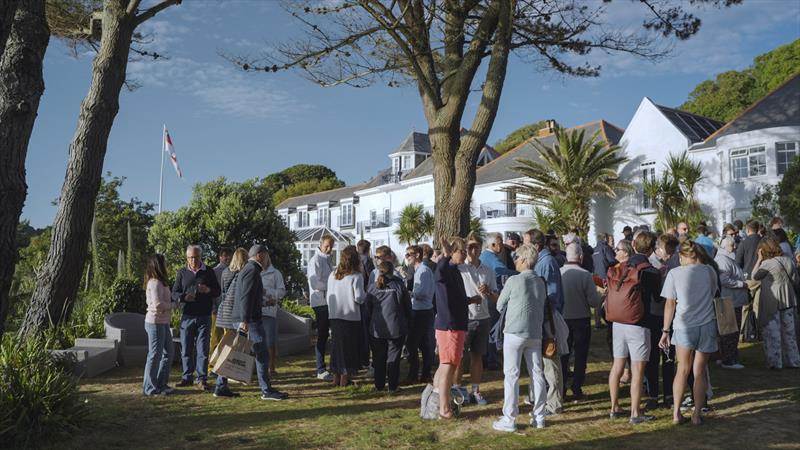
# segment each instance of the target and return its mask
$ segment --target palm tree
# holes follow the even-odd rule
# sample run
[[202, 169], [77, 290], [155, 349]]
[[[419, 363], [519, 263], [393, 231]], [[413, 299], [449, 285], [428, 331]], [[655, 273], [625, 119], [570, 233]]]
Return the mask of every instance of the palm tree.
[[424, 211], [423, 205], [415, 205], [411, 204], [402, 209], [400, 216], [399, 226], [395, 233], [400, 242], [408, 245], [417, 244], [425, 237], [433, 234], [434, 226], [434, 219], [432, 215]]
[[670, 155], [665, 164], [665, 170], [660, 178], [655, 180], [644, 180], [643, 185], [644, 193], [651, 198], [657, 211], [656, 227], [664, 230], [676, 227], [679, 222], [684, 221], [692, 227], [702, 220], [703, 214], [695, 195], [696, 186], [704, 179], [700, 162], [694, 162], [688, 157], [688, 153], [685, 151], [679, 155]]
[[537, 140], [533, 140], [534, 147], [538, 150], [541, 161], [518, 159], [514, 170], [529, 179], [506, 188], [517, 193], [517, 203], [527, 203], [543, 207], [552, 207], [551, 199], [558, 198], [572, 205], [567, 226], [582, 230], [588, 230], [589, 215], [592, 196], [599, 194], [614, 198], [617, 192], [630, 189], [632, 185], [619, 179], [617, 168], [629, 159], [621, 154], [619, 146], [607, 144], [599, 139], [600, 129], [585, 140], [583, 130], [568, 131], [558, 128], [555, 133], [556, 141], [550, 148]]
[[484, 239], [485, 235], [485, 230], [482, 225], [481, 219], [478, 217], [472, 217], [470, 220], [469, 232], [483, 239]]
[[564, 234], [568, 232], [570, 228], [569, 222], [574, 209], [573, 205], [568, 201], [561, 197], [551, 197], [546, 200], [548, 205], [534, 207], [533, 213], [536, 224], [540, 230], [546, 233], [552, 229], [558, 235]]

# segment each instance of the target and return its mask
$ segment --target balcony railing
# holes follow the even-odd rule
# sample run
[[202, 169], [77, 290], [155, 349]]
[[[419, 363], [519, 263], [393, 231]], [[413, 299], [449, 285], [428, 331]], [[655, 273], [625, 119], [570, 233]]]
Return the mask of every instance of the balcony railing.
[[488, 202], [480, 205], [480, 219], [488, 219], [510, 217], [533, 217], [533, 207], [529, 205], [519, 205], [509, 204], [502, 202]]

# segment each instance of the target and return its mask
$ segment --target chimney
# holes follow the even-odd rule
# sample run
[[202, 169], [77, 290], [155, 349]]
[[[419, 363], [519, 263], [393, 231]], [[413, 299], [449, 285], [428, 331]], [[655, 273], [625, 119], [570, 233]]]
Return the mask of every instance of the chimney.
[[543, 137], [554, 133], [557, 126], [556, 121], [552, 119], [550, 119], [545, 121], [545, 127], [539, 130], [537, 134], [537, 137]]

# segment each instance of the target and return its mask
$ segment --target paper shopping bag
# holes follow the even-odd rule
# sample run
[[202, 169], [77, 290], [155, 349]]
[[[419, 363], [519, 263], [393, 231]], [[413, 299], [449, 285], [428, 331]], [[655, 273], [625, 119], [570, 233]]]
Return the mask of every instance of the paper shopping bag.
[[233, 332], [227, 329], [225, 333], [219, 343], [215, 348], [212, 354], [209, 359], [209, 365], [213, 368], [216, 363], [218, 358], [220, 355], [223, 348], [227, 345], [229, 346], [232, 345], [236, 336], [236, 332]]
[[221, 376], [247, 384], [251, 382], [255, 366], [255, 358], [251, 355], [249, 350], [250, 344], [246, 336], [238, 335], [237, 333], [232, 344], [224, 346], [219, 355], [216, 363], [214, 367], [214, 372]]

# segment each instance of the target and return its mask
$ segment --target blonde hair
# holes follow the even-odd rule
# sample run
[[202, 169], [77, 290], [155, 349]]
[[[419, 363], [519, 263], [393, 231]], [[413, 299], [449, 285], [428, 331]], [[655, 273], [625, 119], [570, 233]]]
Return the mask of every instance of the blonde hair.
[[245, 249], [240, 247], [236, 249], [234, 253], [230, 263], [229, 268], [232, 272], [237, 272], [241, 270], [247, 262], [249, 258], [248, 253]]

